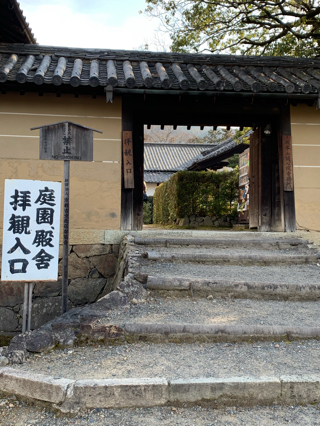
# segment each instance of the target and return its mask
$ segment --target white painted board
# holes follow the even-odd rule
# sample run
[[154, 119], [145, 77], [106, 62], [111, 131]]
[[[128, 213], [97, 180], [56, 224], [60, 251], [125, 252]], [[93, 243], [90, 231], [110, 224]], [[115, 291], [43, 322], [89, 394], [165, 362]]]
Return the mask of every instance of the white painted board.
[[28, 180], [5, 180], [3, 227], [2, 262], [1, 281], [33, 281], [58, 280], [59, 241], [61, 196], [61, 182], [55, 182]]

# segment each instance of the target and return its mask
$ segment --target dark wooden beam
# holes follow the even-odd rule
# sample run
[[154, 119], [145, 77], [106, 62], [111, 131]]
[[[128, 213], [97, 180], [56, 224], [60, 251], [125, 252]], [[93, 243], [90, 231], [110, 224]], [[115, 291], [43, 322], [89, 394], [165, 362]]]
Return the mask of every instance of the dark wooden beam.
[[142, 230], [143, 226], [143, 194], [144, 160], [144, 136], [143, 123], [136, 123], [134, 120], [133, 127], [133, 142], [134, 164], [134, 178], [133, 201], [133, 210], [132, 214], [133, 218], [133, 230]]
[[271, 198], [272, 190], [272, 154], [270, 145], [271, 139], [262, 133], [265, 126], [266, 125], [262, 125], [261, 132], [261, 144], [260, 177], [260, 189], [261, 193], [260, 206], [260, 223], [259, 230], [262, 232], [267, 232], [271, 230], [272, 216], [272, 196]]
[[[123, 165], [121, 173], [122, 177], [121, 182], [121, 230], [133, 230], [133, 189], [124, 189], [123, 170]], [[125, 98], [122, 102], [122, 131], [133, 131], [133, 112], [132, 105], [129, 98]]]
[[[284, 137], [289, 137], [291, 148], [292, 150], [291, 132], [290, 109], [290, 105], [286, 106], [281, 109], [280, 127], [279, 148], [280, 166], [281, 172], [280, 174], [281, 178], [283, 202], [284, 226], [284, 232], [295, 232], [296, 228], [295, 202], [294, 193], [294, 189], [290, 191], [286, 190], [284, 183], [286, 178], [286, 171], [283, 166], [283, 145]], [[291, 160], [291, 170], [293, 170], [293, 165]], [[294, 182], [293, 184], [293, 189], [294, 187]]]

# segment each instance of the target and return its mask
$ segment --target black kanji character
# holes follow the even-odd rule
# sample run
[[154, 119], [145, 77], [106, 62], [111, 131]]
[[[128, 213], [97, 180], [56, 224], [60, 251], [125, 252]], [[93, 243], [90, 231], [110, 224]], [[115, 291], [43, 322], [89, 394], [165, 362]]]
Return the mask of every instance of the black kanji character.
[[63, 136], [63, 144], [66, 145], [71, 145], [72, 138], [70, 137], [72, 136]]
[[43, 190], [39, 190], [39, 195], [35, 202], [36, 203], [40, 203], [40, 205], [42, 205], [46, 204], [50, 206], [54, 206], [55, 204], [55, 199], [54, 190], [47, 187], [46, 186]]
[[130, 160], [127, 160], [126, 165], [127, 167], [127, 165], [131, 165], [133, 164], [128, 161]]
[[9, 220], [10, 226], [7, 231], [13, 231], [13, 234], [22, 234], [24, 233], [28, 235], [32, 232], [29, 230], [28, 229], [30, 225], [30, 217], [28, 216], [17, 216], [13, 214]]
[[36, 261], [36, 265], [39, 270], [42, 269], [48, 269], [50, 265], [50, 263], [49, 262], [55, 257], [44, 251], [46, 250], [42, 249], [41, 249], [37, 255], [31, 259]]
[[36, 217], [36, 222], [37, 224], [41, 224], [46, 223], [52, 225], [53, 223], [54, 209], [50, 208], [37, 208]]
[[67, 145], [66, 145], [62, 153], [62, 154], [66, 155], [67, 154], [71, 154], [71, 151], [69, 146]]
[[[10, 266], [10, 273], [12, 274], [21, 273], [25, 273], [28, 271], [26, 270], [29, 263], [26, 259], [11, 259], [13, 260], [8, 260], [8, 262]], [[19, 269], [15, 269], [15, 264], [17, 263], [22, 263], [21, 268]]]
[[53, 232], [51, 231], [39, 230], [35, 230], [36, 234], [34, 240], [32, 244], [34, 245], [35, 243], [36, 247], [42, 246], [43, 247], [49, 246], [52, 247], [54, 246], [51, 243], [53, 239]]
[[28, 249], [22, 244], [20, 239], [19, 237], [15, 237], [16, 241], [16, 244], [6, 253], [10, 254], [14, 252], [19, 248], [21, 248], [22, 252], [26, 255], [31, 253], [29, 249]]
[[17, 211], [17, 207], [22, 207], [22, 210], [25, 211], [27, 207], [31, 207], [31, 201], [30, 196], [31, 192], [29, 191], [19, 191], [16, 189], [15, 188], [15, 193], [9, 198], [13, 198], [13, 201], [9, 204], [13, 206], [13, 210]]

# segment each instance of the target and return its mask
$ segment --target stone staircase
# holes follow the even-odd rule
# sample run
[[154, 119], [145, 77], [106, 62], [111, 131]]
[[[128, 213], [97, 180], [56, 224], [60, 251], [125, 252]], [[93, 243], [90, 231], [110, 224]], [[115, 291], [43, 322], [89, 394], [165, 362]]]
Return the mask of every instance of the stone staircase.
[[[285, 234], [264, 234], [249, 232], [213, 232], [201, 239], [201, 231], [193, 237], [149, 232], [147, 239], [138, 235], [126, 237], [121, 250], [122, 261], [119, 265], [114, 291], [92, 306], [68, 317], [74, 332], [73, 344], [80, 345], [73, 354], [77, 367], [73, 372], [69, 364], [65, 369], [55, 350], [48, 355], [52, 376], [62, 374], [67, 383], [61, 391], [61, 399], [54, 405], [64, 412], [85, 408], [172, 405], [178, 406], [207, 405], [214, 407], [229, 405], [247, 406], [259, 404], [320, 403], [320, 366], [319, 361], [320, 339], [320, 255], [317, 246], [303, 239]], [[44, 374], [46, 358], [32, 363], [32, 356], [28, 365], [15, 366], [19, 371], [19, 380], [29, 380], [23, 374]], [[9, 369], [2, 373], [3, 383], [9, 383], [14, 373]], [[85, 344], [102, 343], [93, 353]], [[60, 324], [58, 320], [50, 327], [56, 331]], [[5, 390], [14, 392], [14, 388], [6, 384]], [[76, 359], [84, 359], [85, 352], [86, 365]], [[59, 383], [50, 377], [54, 385], [59, 387]], [[94, 370], [88, 369], [88, 365], [95, 365]]]
[[[146, 304], [140, 308], [133, 319], [125, 324], [125, 331], [138, 339], [144, 340], [157, 338], [163, 341], [190, 341], [191, 336], [194, 341], [229, 341], [268, 339], [273, 340], [320, 337], [319, 318], [320, 279], [319, 272], [320, 255], [316, 246], [303, 239], [289, 238], [283, 234], [231, 233], [215, 233], [212, 239], [188, 238], [135, 238], [135, 265], [131, 272], [151, 293]], [[190, 317], [195, 302], [201, 305], [201, 311]], [[161, 309], [151, 306], [158, 296], [162, 298]]]

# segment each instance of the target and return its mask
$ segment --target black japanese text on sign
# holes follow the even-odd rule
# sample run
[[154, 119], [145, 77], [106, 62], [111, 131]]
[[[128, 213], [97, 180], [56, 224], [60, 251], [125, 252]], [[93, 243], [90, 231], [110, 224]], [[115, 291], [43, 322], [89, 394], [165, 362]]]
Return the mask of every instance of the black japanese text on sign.
[[124, 188], [131, 189], [129, 188], [134, 188], [134, 164], [132, 135], [132, 131], [123, 131], [123, 164], [124, 184]]
[[283, 151], [283, 173], [284, 191], [293, 191], [293, 168], [292, 147], [292, 143], [291, 136], [289, 135], [283, 135], [282, 137]]
[[5, 189], [2, 257], [2, 271], [1, 280], [6, 281], [19, 281], [56, 280], [58, 275], [59, 240], [61, 183], [57, 182], [50, 182], [26, 180], [5, 180]]

